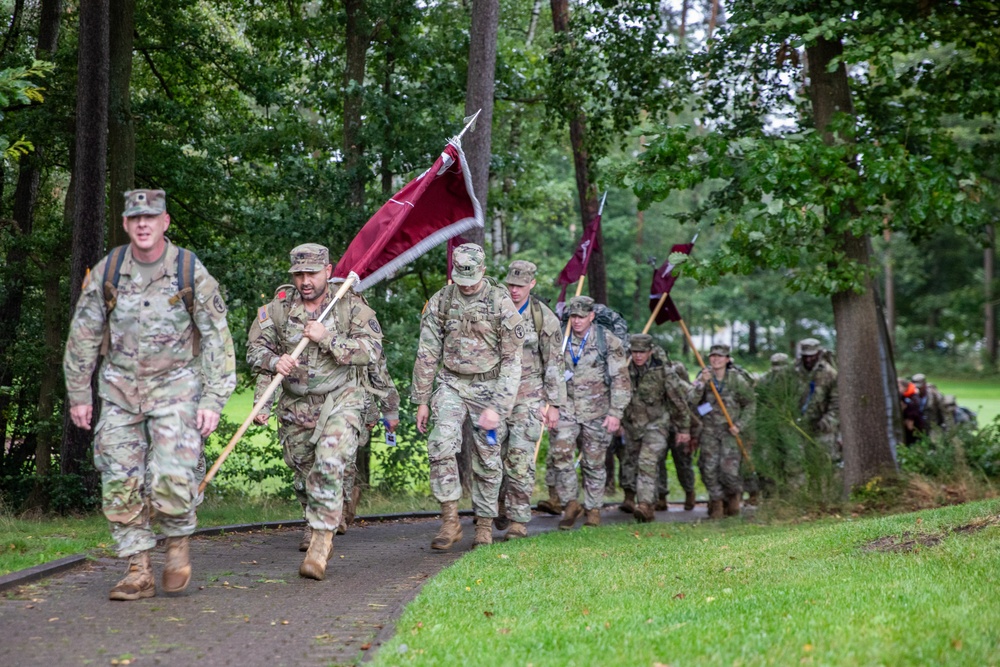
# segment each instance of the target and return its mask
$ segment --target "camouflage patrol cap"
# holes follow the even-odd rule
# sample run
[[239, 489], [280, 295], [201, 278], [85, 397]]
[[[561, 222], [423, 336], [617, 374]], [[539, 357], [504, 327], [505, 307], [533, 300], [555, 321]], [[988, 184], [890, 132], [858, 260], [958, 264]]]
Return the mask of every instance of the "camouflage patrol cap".
[[710, 349], [709, 356], [724, 356], [729, 357], [731, 350], [730, 346], [725, 344], [713, 344]]
[[916, 385], [921, 386], [926, 384], [926, 375], [921, 373], [917, 373], [911, 377], [911, 381]]
[[648, 352], [652, 350], [653, 344], [653, 337], [648, 334], [643, 334], [630, 334], [630, 350], [633, 352]]
[[524, 260], [515, 260], [510, 265], [506, 276], [504, 282], [509, 285], [522, 286], [530, 285], [535, 278], [537, 267], [534, 263]]
[[164, 190], [136, 189], [124, 193], [125, 201], [123, 216], [128, 217], [143, 215], [158, 215], [166, 211], [165, 198], [166, 194]]
[[455, 284], [469, 287], [477, 285], [482, 279], [485, 273], [485, 253], [479, 245], [471, 243], [466, 243], [455, 248], [452, 257], [453, 266], [451, 276]]
[[807, 338], [800, 341], [799, 346], [799, 356], [810, 356], [818, 354], [821, 352], [821, 345], [820, 341], [814, 338]]
[[775, 353], [770, 357], [771, 369], [779, 369], [784, 368], [788, 365], [789, 359], [788, 355], [784, 353]]
[[594, 302], [594, 298], [587, 296], [578, 296], [571, 299], [567, 305], [567, 312], [569, 316], [577, 316], [584, 317], [593, 312]]
[[329, 252], [327, 248], [321, 245], [313, 243], [306, 243], [295, 247], [290, 253], [290, 259], [291, 267], [288, 273], [314, 273], [322, 270], [330, 263], [329, 258]]

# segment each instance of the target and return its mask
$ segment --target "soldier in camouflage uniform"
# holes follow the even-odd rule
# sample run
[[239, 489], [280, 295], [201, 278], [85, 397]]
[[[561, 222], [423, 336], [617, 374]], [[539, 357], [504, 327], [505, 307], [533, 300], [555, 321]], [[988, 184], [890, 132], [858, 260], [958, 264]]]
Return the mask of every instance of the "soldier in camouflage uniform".
[[[744, 434], [752, 418], [755, 405], [754, 390], [742, 373], [729, 367], [730, 357], [730, 346], [721, 344], [711, 346], [709, 357], [710, 367], [702, 370], [689, 392], [689, 405], [701, 417], [702, 425], [700, 437], [701, 452], [699, 462], [702, 480], [709, 493], [709, 518], [739, 515], [742, 493], [742, 483], [740, 471], [741, 455], [735, 436]], [[709, 383], [714, 384], [733, 422], [730, 426]]]
[[800, 383], [802, 394], [800, 406], [801, 420], [809, 431], [817, 435], [817, 440], [827, 447], [832, 461], [837, 464], [842, 458], [841, 448], [838, 436], [839, 426], [839, 404], [837, 384], [837, 371], [823, 356], [823, 350], [819, 341], [814, 338], [806, 338], [799, 342], [799, 355], [794, 367]]
[[504, 530], [502, 519], [505, 510], [510, 523], [506, 539], [527, 537], [526, 526], [531, 517], [530, 498], [535, 486], [535, 446], [541, 436], [543, 425], [553, 429], [558, 422], [560, 408], [566, 401], [563, 355], [561, 350], [562, 332], [558, 318], [545, 304], [530, 295], [535, 283], [536, 265], [523, 259], [511, 263], [505, 281], [515, 306], [521, 316], [525, 334], [523, 341], [521, 380], [513, 411], [507, 420], [508, 437], [503, 446], [504, 481], [501, 493], [498, 529]]
[[[557, 493], [564, 510], [559, 526], [562, 531], [572, 529], [577, 518], [586, 511], [586, 526], [599, 526], [606, 479], [605, 456], [613, 434], [619, 430], [622, 416], [631, 396], [624, 345], [616, 336], [599, 325], [594, 324], [594, 299], [582, 296], [571, 299], [567, 307], [571, 332], [565, 352], [567, 391], [567, 402], [556, 428], [550, 435], [550, 447]], [[581, 450], [580, 460], [584, 484], [584, 507], [578, 503], [579, 486], [573, 460], [578, 444]]]
[[952, 420], [948, 419], [949, 415], [944, 396], [934, 384], [928, 384], [925, 374], [919, 373], [912, 376], [911, 380], [917, 389], [917, 394], [914, 398], [923, 416], [923, 420], [927, 427], [933, 430], [947, 430]]
[[647, 334], [635, 334], [631, 336], [631, 360], [628, 367], [631, 385], [631, 400], [624, 414], [624, 428], [626, 436], [627, 460], [635, 461], [634, 472], [625, 480], [627, 493], [638, 503], [633, 510], [636, 520], [640, 522], [653, 521], [657, 481], [657, 465], [666, 451], [671, 430], [676, 431], [676, 444], [685, 447], [691, 442], [689, 432], [691, 420], [687, 402], [687, 386], [664, 360], [653, 357], [653, 338]]
[[[294, 287], [259, 309], [248, 336], [247, 362], [254, 372], [284, 375], [281, 396], [277, 404], [279, 431], [286, 463], [295, 471], [296, 495], [305, 504], [307, 521], [312, 529], [307, 553], [298, 573], [303, 577], [322, 580], [332, 548], [332, 540], [343, 513], [343, 472], [353, 459], [364, 424], [362, 418], [366, 394], [364, 385], [368, 365], [377, 361], [382, 352], [382, 333], [375, 314], [360, 295], [347, 291], [322, 322], [318, 318], [334, 298], [327, 281], [333, 276], [327, 248], [317, 244], [303, 244], [291, 250], [291, 269]], [[305, 336], [311, 341], [297, 360], [289, 354]]]
[[[668, 511], [667, 497], [669, 492], [666, 459], [668, 453], [672, 456], [678, 480], [685, 493], [684, 511], [691, 511], [696, 504], [695, 489], [695, 477], [693, 465], [693, 455], [698, 446], [697, 433], [701, 423], [691, 414], [690, 440], [685, 444], [678, 443], [676, 430], [671, 426], [667, 449], [662, 452], [657, 463], [657, 500], [654, 509], [658, 511]], [[687, 369], [682, 362], [671, 360], [664, 350], [654, 345], [654, 359], [658, 350], [662, 351], [664, 363], [672, 369], [683, 384], [685, 400], [691, 383]]]
[[[101, 356], [98, 384], [101, 409], [94, 436], [94, 465], [101, 474], [103, 510], [109, 521], [118, 556], [129, 559], [128, 574], [110, 590], [111, 600], [131, 600], [155, 596], [156, 590], [149, 554], [156, 544], [147, 505], [156, 512], [168, 545], [162, 585], [165, 592], [176, 593], [187, 588], [191, 574], [187, 537], [196, 529], [196, 469], [203, 450], [202, 440], [216, 429], [222, 409], [236, 385], [233, 343], [226, 320], [226, 307], [215, 280], [192, 254], [185, 265], [183, 252], [164, 237], [170, 223], [163, 190], [134, 190], [127, 193], [122, 223], [131, 243], [98, 262], [86, 280], [77, 303], [65, 351], [64, 368], [71, 421], [76, 427], [89, 430], [93, 420], [91, 378]], [[191, 312], [184, 301], [182, 269], [193, 271]], [[122, 257], [117, 282], [113, 277], [111, 257]]]
[[474, 424], [473, 485], [472, 491], [476, 525], [475, 546], [491, 544], [493, 519], [498, 516], [498, 499], [503, 473], [500, 445], [507, 436], [506, 421], [513, 409], [520, 381], [522, 349], [526, 329], [506, 289], [485, 279], [485, 254], [478, 245], [466, 243], [456, 248], [453, 254], [452, 285], [447, 286], [431, 297], [422, 316], [420, 338], [411, 387], [411, 400], [417, 407], [417, 429], [426, 434], [433, 411], [434, 425], [427, 440], [431, 489], [442, 507], [442, 526], [430, 545], [433, 549], [446, 550], [463, 537], [456, 504], [461, 496], [457, 456], [461, 448], [463, 423], [468, 416]]

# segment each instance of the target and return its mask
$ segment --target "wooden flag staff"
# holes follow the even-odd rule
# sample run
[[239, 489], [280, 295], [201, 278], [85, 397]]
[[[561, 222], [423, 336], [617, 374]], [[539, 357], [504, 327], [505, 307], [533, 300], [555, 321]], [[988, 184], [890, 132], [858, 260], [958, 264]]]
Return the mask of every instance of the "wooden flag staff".
[[[203, 493], [205, 489], [217, 473], [219, 469], [246, 431], [253, 420], [270, 399], [285, 376], [278, 372], [274, 377], [245, 420], [230, 440], [208, 472], [199, 487], [199, 494]], [[354, 283], [360, 277], [352, 271], [344, 281], [331, 302], [317, 319], [322, 323], [337, 302], [343, 297]], [[290, 355], [292, 359], [297, 359], [312, 340], [304, 336]]]

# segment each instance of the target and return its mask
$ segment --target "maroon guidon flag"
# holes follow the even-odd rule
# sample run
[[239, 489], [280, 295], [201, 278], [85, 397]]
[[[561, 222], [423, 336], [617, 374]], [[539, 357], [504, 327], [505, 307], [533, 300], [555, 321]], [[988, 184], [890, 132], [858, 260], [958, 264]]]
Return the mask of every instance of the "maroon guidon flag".
[[576, 282], [586, 273], [590, 258], [599, 247], [599, 233], [602, 214], [598, 213], [585, 227], [580, 241], [577, 246], [574, 254], [557, 278], [557, 284], [562, 285], [562, 289], [556, 305], [556, 311], [561, 316], [565, 306], [567, 286]]
[[654, 270], [649, 303], [650, 311], [654, 312], [661, 297], [666, 293], [667, 297], [655, 320], [656, 324], [663, 324], [669, 321], [679, 321], [681, 316], [669, 294], [676, 280], [676, 276], [673, 272], [674, 267], [669, 258], [674, 253], [690, 254], [694, 246], [694, 242], [686, 244], [677, 244], [673, 245], [667, 259], [662, 266]]
[[436, 246], [470, 229], [484, 226], [483, 209], [474, 194], [469, 168], [459, 139], [451, 139], [432, 167], [406, 185], [383, 205], [362, 228], [347, 248], [334, 270], [335, 278], [345, 279], [352, 271], [360, 278], [352, 288], [359, 292], [387, 278]]

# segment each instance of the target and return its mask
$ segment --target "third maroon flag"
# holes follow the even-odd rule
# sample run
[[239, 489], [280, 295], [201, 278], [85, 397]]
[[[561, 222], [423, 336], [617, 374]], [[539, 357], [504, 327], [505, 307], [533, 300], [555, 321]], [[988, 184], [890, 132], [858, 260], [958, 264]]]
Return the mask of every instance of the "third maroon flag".
[[649, 301], [650, 312], [655, 312], [657, 304], [663, 296], [667, 295], [663, 305], [657, 315], [655, 320], [656, 324], [663, 324], [669, 321], [679, 321], [681, 316], [669, 294], [677, 277], [674, 273], [674, 264], [670, 262], [670, 256], [675, 253], [690, 254], [694, 246], [694, 240], [690, 243], [673, 245], [667, 259], [662, 266], [654, 270]]

